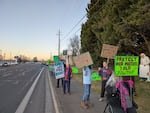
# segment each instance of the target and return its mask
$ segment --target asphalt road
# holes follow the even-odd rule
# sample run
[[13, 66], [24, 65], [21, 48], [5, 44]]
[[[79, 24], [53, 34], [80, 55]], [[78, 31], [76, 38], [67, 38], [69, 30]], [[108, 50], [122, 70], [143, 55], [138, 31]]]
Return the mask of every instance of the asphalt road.
[[[15, 113], [19, 106], [22, 102], [27, 93], [39, 75], [39, 77], [39, 78], [31, 96], [27, 105], [23, 113], [46, 113], [46, 99], [49, 98], [49, 103], [52, 102], [51, 96], [50, 93], [48, 98], [47, 93], [49, 93], [49, 87], [47, 87], [48, 82], [47, 75], [48, 77], [47, 71], [48, 73], [46, 66], [42, 71], [42, 67], [40, 64], [34, 63], [29, 63], [27, 64], [22, 64], [6, 67], [2, 68], [1, 66], [0, 69], [0, 113]], [[53, 108], [52, 104], [50, 105], [48, 109], [51, 109], [51, 113], [53, 109]], [[39, 74], [39, 72], [40, 73], [40, 77]]]

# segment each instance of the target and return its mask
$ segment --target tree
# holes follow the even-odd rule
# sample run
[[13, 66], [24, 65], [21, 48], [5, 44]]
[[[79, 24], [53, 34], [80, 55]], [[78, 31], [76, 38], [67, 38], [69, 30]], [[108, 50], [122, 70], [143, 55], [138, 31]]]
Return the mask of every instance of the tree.
[[38, 61], [37, 57], [33, 57], [33, 62], [37, 62]]
[[70, 38], [69, 50], [70, 48], [73, 52], [73, 56], [75, 56], [79, 54], [80, 50], [80, 41], [78, 36], [76, 35], [72, 38]]
[[144, 52], [148, 55], [150, 56], [150, 27], [150, 1], [148, 0], [91, 0], [91, 2], [88, 6], [86, 10], [87, 10], [87, 21], [82, 25], [81, 34], [81, 46], [82, 52], [89, 51], [91, 54], [95, 65], [100, 65], [96, 63], [100, 60], [101, 60], [100, 55], [101, 48], [103, 43], [119, 46], [119, 49], [118, 54], [124, 54], [129, 53], [134, 54], [139, 56], [140, 52]]

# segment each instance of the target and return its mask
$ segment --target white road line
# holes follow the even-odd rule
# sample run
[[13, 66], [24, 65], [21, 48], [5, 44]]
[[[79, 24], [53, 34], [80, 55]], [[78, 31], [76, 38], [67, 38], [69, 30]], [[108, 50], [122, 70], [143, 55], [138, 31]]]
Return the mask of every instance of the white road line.
[[45, 69], [43, 67], [42, 69], [37, 77], [31, 87], [28, 91], [27, 93], [18, 107], [15, 113], [23, 113], [29, 101], [32, 94], [39, 79], [43, 70]]
[[60, 113], [58, 106], [58, 104], [56, 100], [56, 97], [54, 93], [54, 89], [51, 78], [49, 73], [48, 71], [49, 84], [52, 96], [52, 98], [54, 103], [55, 113]]

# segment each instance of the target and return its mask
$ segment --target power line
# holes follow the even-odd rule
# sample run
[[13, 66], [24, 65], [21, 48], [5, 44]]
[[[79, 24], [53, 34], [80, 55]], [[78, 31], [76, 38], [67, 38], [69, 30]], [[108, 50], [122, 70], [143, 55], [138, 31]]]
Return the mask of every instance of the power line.
[[[63, 42], [70, 34], [78, 25], [78, 23], [79, 25], [81, 21], [86, 17], [87, 13], [73, 26], [73, 27], [65, 36], [62, 40]], [[100, 0], [99, 0], [93, 5], [94, 6], [90, 8], [91, 10], [98, 4]], [[77, 32], [79, 29], [76, 31]], [[80, 29], [81, 29], [81, 28], [80, 27]]]
[[86, 16], [85, 14], [74, 26], [65, 36], [62, 40], [62, 41], [69, 36], [69, 35], [77, 26]]

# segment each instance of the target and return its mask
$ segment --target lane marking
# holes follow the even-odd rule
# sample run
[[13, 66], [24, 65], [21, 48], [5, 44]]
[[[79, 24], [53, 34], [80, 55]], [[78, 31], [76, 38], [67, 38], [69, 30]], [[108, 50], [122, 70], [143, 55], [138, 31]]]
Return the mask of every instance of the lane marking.
[[30, 88], [27, 93], [18, 107], [15, 113], [23, 113], [28, 103], [33, 92], [38, 81], [40, 77], [42, 72], [43, 72], [44, 68], [43, 67], [39, 74]]
[[48, 72], [49, 84], [52, 96], [53, 101], [54, 103], [55, 113], [60, 113], [58, 106], [58, 105], [55, 94], [54, 93], [54, 89], [50, 75], [49, 70]]

